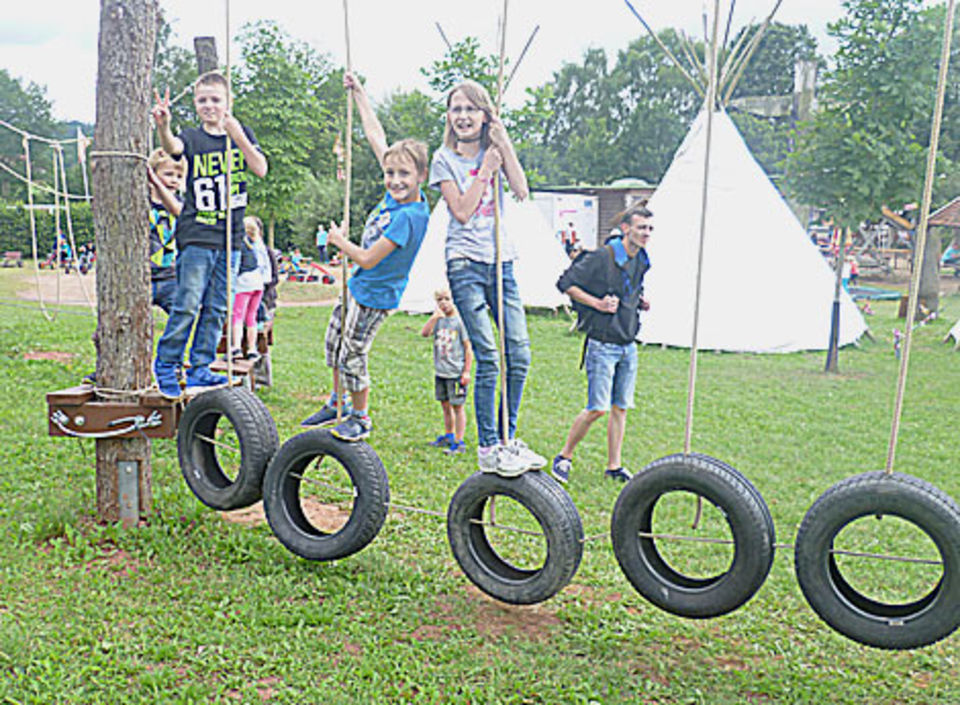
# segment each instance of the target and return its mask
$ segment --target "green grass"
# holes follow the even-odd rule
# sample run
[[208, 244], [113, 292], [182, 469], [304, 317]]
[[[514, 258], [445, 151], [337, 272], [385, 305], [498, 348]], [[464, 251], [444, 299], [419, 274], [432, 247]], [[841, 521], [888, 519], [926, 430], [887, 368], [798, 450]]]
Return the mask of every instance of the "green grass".
[[[392, 511], [379, 537], [361, 553], [342, 561], [314, 565], [288, 553], [265, 527], [228, 522], [196, 501], [181, 478], [173, 440], [153, 443], [154, 513], [147, 525], [133, 530], [95, 524], [94, 444], [46, 437], [44, 393], [73, 384], [94, 365], [92, 317], [65, 315], [48, 324], [38, 312], [4, 307], [0, 319], [0, 416], [5, 434], [0, 460], [0, 703], [308, 702], [543, 703], [960, 703], [960, 636], [917, 651], [891, 653], [857, 645], [827, 628], [802, 599], [788, 549], [779, 551], [768, 579], [755, 598], [735, 613], [709, 621], [685, 620], [659, 611], [639, 596], [621, 574], [606, 538], [589, 542], [573, 584], [545, 604], [522, 608], [497, 604], [470, 586], [450, 554], [442, 518]], [[806, 510], [828, 487], [847, 476], [884, 466], [898, 366], [892, 350], [895, 306], [877, 303], [871, 325], [877, 342], [842, 351], [838, 376], [822, 374], [823, 353], [764, 356], [703, 353], [700, 358], [693, 448], [727, 461], [751, 478], [770, 506], [780, 542], [791, 543]], [[439, 405], [432, 400], [431, 344], [418, 336], [423, 319], [400, 314], [387, 319], [371, 358], [373, 445], [387, 466], [394, 502], [440, 511], [476, 463], [472, 452], [451, 460], [426, 445], [442, 426]], [[960, 310], [960, 299], [950, 298], [943, 318], [917, 331], [896, 468], [928, 480], [958, 499], [955, 419], [960, 357], [940, 341]], [[585, 377], [577, 368], [580, 345], [564, 316], [530, 315], [534, 362], [521, 415], [520, 435], [544, 455], [554, 455], [585, 398]], [[274, 352], [275, 386], [262, 393], [284, 439], [294, 436], [331, 384], [323, 363], [322, 338], [330, 308], [282, 308]], [[632, 471], [682, 448], [688, 351], [643, 348], [636, 410], [630, 411], [624, 460]], [[604, 482], [605, 434], [599, 423], [579, 448], [569, 489], [589, 536], [605, 536], [619, 487]], [[849, 561], [854, 584], [885, 599], [904, 599], [936, 578], [930, 568]], [[917, 531], [896, 522], [868, 520], [848, 529], [850, 546], [923, 556], [934, 550]], [[697, 574], [713, 574], [730, 562], [729, 548], [676, 544], [665, 548], [670, 560]], [[660, 510], [665, 526], [690, 522], [693, 499], [676, 496]], [[503, 550], [532, 561], [542, 549], [537, 540], [504, 538]], [[24, 359], [32, 350], [76, 353], [70, 362]], [[523, 525], [530, 520], [516, 507], [498, 503], [499, 518]], [[17, 284], [0, 269], [0, 298], [13, 298]], [[723, 518], [707, 512], [702, 530], [724, 534]], [[471, 408], [468, 442], [476, 442]]]

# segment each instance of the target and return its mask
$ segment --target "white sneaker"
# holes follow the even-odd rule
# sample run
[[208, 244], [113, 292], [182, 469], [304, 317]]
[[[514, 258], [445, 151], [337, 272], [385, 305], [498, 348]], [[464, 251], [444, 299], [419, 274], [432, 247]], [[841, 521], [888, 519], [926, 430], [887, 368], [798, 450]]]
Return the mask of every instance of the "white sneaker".
[[478, 448], [478, 466], [481, 472], [490, 473], [495, 473], [503, 477], [516, 477], [531, 469], [529, 464], [521, 457], [517, 449], [513, 446], [505, 446], [499, 445], [486, 453], [481, 453]]
[[510, 447], [515, 449], [520, 457], [527, 465], [528, 469], [540, 469], [544, 467], [547, 462], [546, 458], [536, 453], [524, 442], [518, 438], [515, 438], [510, 441]]

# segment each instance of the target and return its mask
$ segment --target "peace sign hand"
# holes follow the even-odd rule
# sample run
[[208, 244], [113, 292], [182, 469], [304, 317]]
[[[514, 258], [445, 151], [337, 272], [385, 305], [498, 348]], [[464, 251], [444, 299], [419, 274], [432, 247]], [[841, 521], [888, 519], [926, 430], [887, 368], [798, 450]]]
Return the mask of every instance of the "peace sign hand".
[[161, 97], [157, 89], [154, 89], [155, 99], [155, 104], [151, 111], [153, 117], [157, 126], [161, 128], [169, 126], [171, 118], [170, 104], [170, 92], [168, 86], [163, 97]]

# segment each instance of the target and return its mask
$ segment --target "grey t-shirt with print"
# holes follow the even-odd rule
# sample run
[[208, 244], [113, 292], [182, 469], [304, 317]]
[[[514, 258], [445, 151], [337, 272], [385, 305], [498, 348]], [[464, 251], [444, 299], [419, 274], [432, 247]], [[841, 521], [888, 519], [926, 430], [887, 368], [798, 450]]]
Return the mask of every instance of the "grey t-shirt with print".
[[436, 376], [449, 379], [459, 378], [464, 370], [465, 356], [465, 342], [467, 338], [466, 328], [458, 315], [438, 319], [434, 329], [434, 360]]
[[[489, 264], [496, 263], [494, 224], [493, 178], [485, 188], [478, 207], [467, 223], [460, 223], [451, 212], [446, 241], [445, 252], [446, 262], [458, 258], [465, 258], [475, 261]], [[434, 153], [429, 176], [429, 186], [439, 189], [440, 182], [453, 180], [462, 194], [466, 192], [477, 176], [486, 150], [482, 148], [476, 157], [467, 157], [457, 153], [445, 145]], [[501, 238], [504, 262], [516, 259], [516, 250], [508, 236], [501, 218]], [[501, 183], [505, 180], [501, 172]], [[501, 204], [503, 203], [501, 186]]]

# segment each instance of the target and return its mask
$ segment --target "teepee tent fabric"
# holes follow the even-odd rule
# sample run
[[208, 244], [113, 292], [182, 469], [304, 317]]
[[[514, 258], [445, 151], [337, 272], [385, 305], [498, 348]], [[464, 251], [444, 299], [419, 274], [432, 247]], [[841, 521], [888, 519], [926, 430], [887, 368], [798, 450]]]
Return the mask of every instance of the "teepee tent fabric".
[[[750, 152], [728, 114], [720, 109], [714, 115], [706, 233], [705, 237], [698, 347], [703, 349], [765, 353], [827, 349], [836, 276]], [[655, 230], [647, 247], [652, 267], [645, 280], [645, 295], [652, 307], [643, 315], [639, 339], [644, 342], [690, 348], [692, 337], [707, 118], [705, 109], [700, 112], [648, 206], [654, 214]], [[842, 346], [856, 341], [868, 328], [849, 294], [842, 291], [839, 341]]]
[[954, 348], [960, 347], [960, 320], [958, 320], [956, 324], [952, 327], [944, 339], [944, 342], [948, 342], [952, 337], [955, 342]]
[[[537, 206], [531, 201], [516, 202], [511, 198], [505, 198], [503, 212], [504, 232], [511, 240], [517, 252], [514, 270], [522, 301], [527, 307], [557, 308], [566, 304], [570, 301], [555, 288], [556, 281], [568, 265], [569, 261]], [[399, 310], [411, 313], [429, 313], [435, 310], [434, 291], [447, 285], [444, 249], [450, 214], [442, 198], [433, 209], [423, 243], [410, 273], [409, 282], [399, 305]]]

